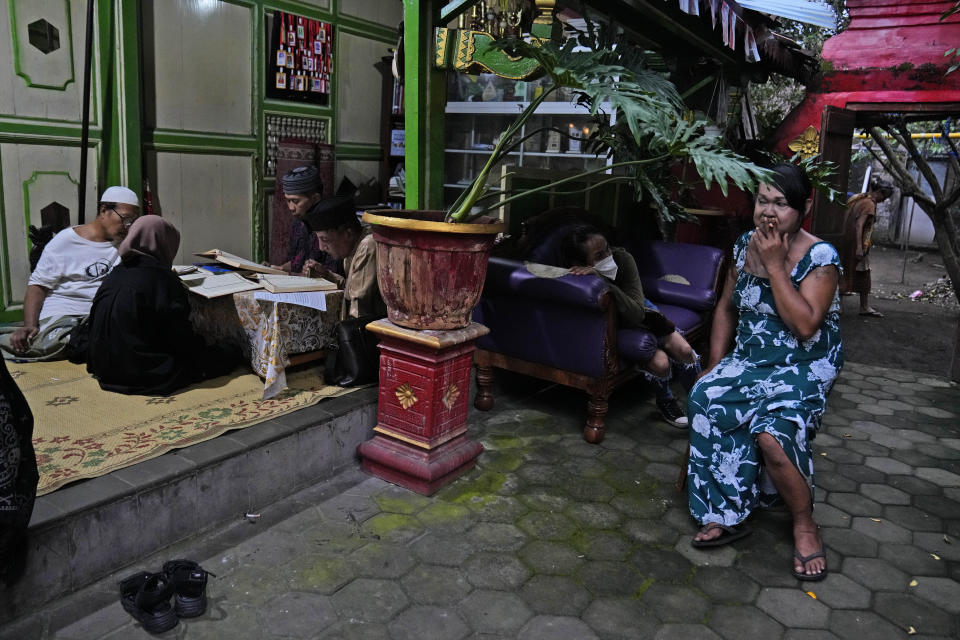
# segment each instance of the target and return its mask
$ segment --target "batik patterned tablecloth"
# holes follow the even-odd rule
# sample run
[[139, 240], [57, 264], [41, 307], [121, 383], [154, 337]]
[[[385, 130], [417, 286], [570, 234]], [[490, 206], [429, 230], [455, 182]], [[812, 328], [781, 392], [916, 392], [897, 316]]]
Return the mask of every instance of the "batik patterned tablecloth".
[[264, 379], [264, 399], [272, 398], [286, 388], [286, 371], [290, 355], [326, 349], [330, 341], [333, 327], [339, 319], [343, 295], [341, 290], [325, 292], [326, 310], [322, 311], [289, 303], [255, 299], [253, 290], [210, 299], [195, 295], [190, 296], [192, 309], [191, 321], [196, 330], [209, 340], [238, 345], [249, 359], [253, 371]]

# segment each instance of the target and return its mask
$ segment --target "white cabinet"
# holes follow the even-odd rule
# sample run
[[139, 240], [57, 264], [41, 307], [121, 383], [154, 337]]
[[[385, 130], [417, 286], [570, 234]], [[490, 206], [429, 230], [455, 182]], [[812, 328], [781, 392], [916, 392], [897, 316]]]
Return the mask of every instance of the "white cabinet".
[[[607, 157], [584, 153], [583, 141], [592, 131], [595, 121], [585, 109], [570, 101], [571, 94], [556, 92], [566, 100], [543, 102], [521, 131], [523, 143], [510, 153], [503, 165], [507, 167], [522, 167], [570, 173], [601, 167], [612, 162]], [[482, 169], [497, 139], [514, 120], [517, 114], [530, 103], [523, 101], [492, 101], [452, 101], [447, 103], [445, 124], [446, 132], [444, 194], [445, 203], [449, 206]], [[495, 167], [488, 183], [492, 191], [500, 188], [501, 169]], [[561, 132], [578, 136], [580, 140], [572, 140]]]

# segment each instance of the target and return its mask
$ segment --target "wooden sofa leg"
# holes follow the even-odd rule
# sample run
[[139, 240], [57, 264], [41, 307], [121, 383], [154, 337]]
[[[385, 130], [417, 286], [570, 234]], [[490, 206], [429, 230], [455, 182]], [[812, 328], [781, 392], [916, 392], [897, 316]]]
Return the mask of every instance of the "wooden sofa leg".
[[476, 365], [476, 375], [477, 393], [474, 402], [474, 407], [478, 410], [487, 411], [493, 408], [494, 404], [494, 398], [492, 392], [492, 387], [494, 379], [493, 367], [480, 365]]
[[587, 406], [587, 419], [583, 434], [586, 441], [595, 444], [599, 444], [605, 438], [605, 417], [608, 411], [608, 402], [606, 396], [590, 396]]

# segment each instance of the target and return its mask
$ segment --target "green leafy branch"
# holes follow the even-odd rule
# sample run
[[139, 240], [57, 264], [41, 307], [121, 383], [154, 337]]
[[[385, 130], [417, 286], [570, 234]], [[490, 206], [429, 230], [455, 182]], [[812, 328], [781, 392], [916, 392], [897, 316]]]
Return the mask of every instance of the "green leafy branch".
[[[638, 201], [647, 196], [655, 209], [667, 220], [675, 217], [678, 206], [670, 200], [677, 181], [672, 170], [676, 165], [685, 163], [693, 166], [707, 187], [716, 181], [725, 195], [731, 183], [742, 189], [753, 190], [757, 181], [765, 178], [767, 171], [722, 146], [717, 139], [703, 136], [706, 121], [685, 119], [682, 99], [673, 84], [663, 75], [646, 68], [643, 52], [629, 46], [614, 46], [603, 41], [604, 34], [592, 30], [562, 44], [546, 43], [539, 47], [518, 39], [501, 40], [490, 45], [507, 51], [512, 55], [536, 59], [553, 85], [528, 104], [500, 137], [479, 173], [448, 211], [448, 220], [455, 222], [466, 221], [494, 210], [520, 198], [602, 172], [617, 172], [611, 180], [631, 182]], [[539, 105], [561, 87], [572, 89], [577, 103], [595, 120], [593, 131], [584, 143], [586, 152], [616, 160], [610, 164], [494, 201], [488, 196], [486, 183], [493, 168], [532, 134], [521, 135]]]

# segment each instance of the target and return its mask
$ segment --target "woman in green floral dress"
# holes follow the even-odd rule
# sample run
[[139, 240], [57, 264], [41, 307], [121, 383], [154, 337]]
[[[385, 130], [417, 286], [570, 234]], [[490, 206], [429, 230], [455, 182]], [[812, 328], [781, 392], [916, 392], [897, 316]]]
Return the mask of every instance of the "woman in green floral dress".
[[722, 545], [750, 532], [742, 523], [755, 507], [770, 504], [779, 495], [793, 515], [794, 575], [800, 580], [820, 580], [826, 576], [826, 561], [818, 528], [812, 517], [813, 462], [807, 433], [819, 427], [828, 392], [844, 362], [838, 322], [839, 255], [834, 247], [800, 228], [810, 204], [811, 183], [797, 166], [785, 164], [774, 167], [774, 184], [760, 184], [753, 214], [756, 228], [740, 237], [734, 249], [734, 259], [713, 322], [708, 366], [689, 396], [690, 439], [689, 502], [691, 514], [703, 526], [691, 543], [699, 547]]

